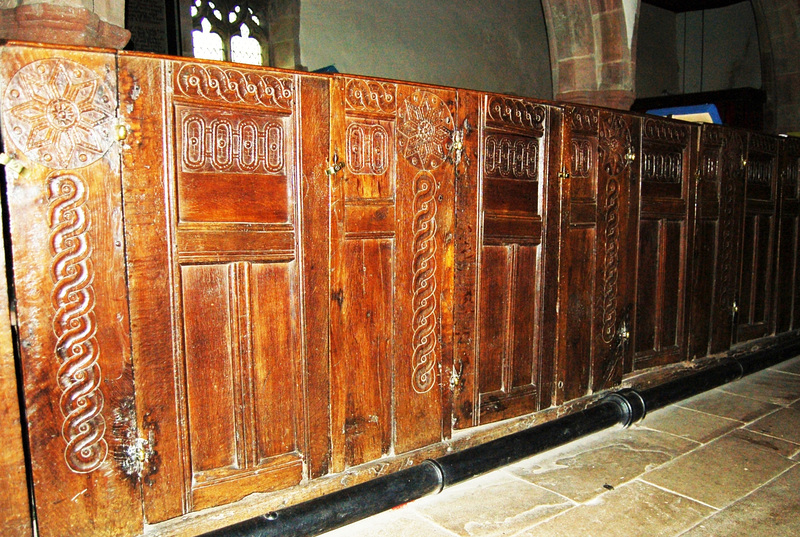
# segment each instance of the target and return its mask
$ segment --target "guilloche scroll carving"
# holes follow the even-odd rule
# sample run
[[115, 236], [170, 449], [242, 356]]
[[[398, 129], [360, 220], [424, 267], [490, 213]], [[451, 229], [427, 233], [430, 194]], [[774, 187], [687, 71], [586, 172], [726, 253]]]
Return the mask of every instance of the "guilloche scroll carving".
[[430, 174], [422, 171], [414, 178], [413, 221], [413, 292], [412, 301], [413, 317], [412, 321], [413, 333], [412, 345], [413, 351], [412, 362], [413, 366], [412, 387], [418, 393], [426, 393], [435, 385], [436, 349], [436, 266], [436, 234], [437, 230], [436, 215], [437, 210], [436, 191], [436, 179]]
[[9, 82], [3, 101], [3, 120], [6, 125], [6, 131], [20, 150], [31, 160], [52, 169], [74, 169], [87, 166], [103, 157], [114, 141], [113, 127], [116, 120], [116, 102], [115, 89], [89, 68], [73, 61], [53, 58], [35, 61], [19, 69]]
[[73, 174], [54, 174], [48, 180], [48, 211], [50, 230], [50, 246], [52, 255], [51, 274], [54, 284], [51, 299], [54, 308], [53, 329], [57, 339], [55, 354], [59, 364], [57, 379], [61, 393], [59, 405], [63, 418], [62, 437], [66, 444], [64, 455], [67, 466], [76, 473], [87, 473], [98, 469], [107, 458], [108, 446], [104, 437], [106, 425], [103, 415], [104, 398], [100, 388], [102, 376], [98, 361], [100, 350], [96, 336], [94, 277], [94, 270], [91, 257], [93, 249], [86, 234], [92, 223], [87, 209], [88, 191], [81, 177]]
[[291, 76], [278, 76], [260, 72], [223, 68], [212, 65], [184, 64], [176, 74], [176, 91], [186, 96], [212, 101], [224, 101], [230, 103], [238, 103], [263, 106], [285, 110], [291, 110], [294, 94], [293, 80]]

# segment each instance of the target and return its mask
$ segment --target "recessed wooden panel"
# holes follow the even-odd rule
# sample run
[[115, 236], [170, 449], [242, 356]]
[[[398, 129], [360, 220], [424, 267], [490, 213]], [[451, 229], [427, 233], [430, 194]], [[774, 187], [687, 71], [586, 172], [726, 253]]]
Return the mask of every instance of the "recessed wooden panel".
[[192, 431], [191, 442], [192, 468], [196, 472], [235, 467], [237, 463], [235, 410], [237, 403], [234, 398], [234, 382], [233, 367], [231, 323], [231, 300], [229, 289], [228, 267], [224, 265], [183, 267], [181, 274], [183, 291], [184, 331], [184, 344], [186, 349], [187, 389], [189, 412], [189, 426]]
[[255, 223], [289, 222], [291, 187], [288, 178], [292, 171], [291, 132], [285, 117], [215, 108], [176, 106], [178, 207], [180, 220], [184, 222], [232, 222]]
[[540, 194], [538, 182], [500, 179], [487, 179], [484, 184], [484, 211], [491, 212], [525, 215], [534, 215], [539, 213]]

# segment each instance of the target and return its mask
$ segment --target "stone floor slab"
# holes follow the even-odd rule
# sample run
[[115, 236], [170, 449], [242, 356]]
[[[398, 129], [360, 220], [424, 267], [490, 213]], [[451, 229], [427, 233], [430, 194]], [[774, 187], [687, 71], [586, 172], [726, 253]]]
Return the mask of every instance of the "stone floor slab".
[[588, 503], [583, 504], [520, 533], [517, 537], [574, 537], [578, 536], [607, 537], [629, 537], [634, 536], [663, 537], [674, 536], [687, 529], [714, 512], [712, 508], [639, 481], [633, 481]]
[[800, 444], [800, 410], [793, 408], [783, 408], [754, 422], [746, 427], [749, 430], [798, 444]]
[[494, 472], [485, 476], [474, 479], [445, 490], [440, 495], [424, 498], [414, 504], [414, 509], [437, 524], [460, 536], [469, 537], [482, 537], [511, 535], [557, 514], [576, 505], [564, 497], [502, 472]]
[[530, 482], [579, 502], [583, 502], [635, 478], [643, 472], [669, 461], [697, 447], [698, 443], [662, 432], [635, 427], [627, 430], [616, 430], [607, 435], [600, 435], [571, 444], [569, 449], [550, 456], [535, 457], [509, 467], [507, 471]]
[[740, 395], [761, 401], [787, 406], [800, 399], [800, 375], [771, 370], [764, 370], [748, 376], [738, 381], [726, 385], [721, 388], [724, 392]]
[[741, 396], [726, 392], [720, 389], [716, 389], [696, 396], [678, 403], [677, 406], [691, 409], [726, 418], [748, 423], [765, 415], [777, 409], [778, 405]]
[[407, 506], [376, 515], [332, 531], [322, 534], [322, 537], [454, 537], [452, 533], [427, 520]]
[[792, 373], [800, 375], [800, 357], [797, 357], [777, 365], [772, 368], [776, 370], [781, 371]]
[[676, 406], [670, 406], [650, 414], [641, 422], [641, 426], [651, 429], [668, 433], [702, 443], [706, 443], [742, 425], [742, 422]]
[[716, 440], [642, 476], [642, 480], [718, 508], [723, 508], [767, 482], [793, 465], [792, 461], [782, 456], [752, 444], [745, 439], [730, 435]]
[[798, 491], [800, 491], [800, 464], [794, 467], [750, 495], [738, 501], [729, 507], [715, 514], [681, 536], [682, 537], [771, 537], [800, 535], [800, 517], [798, 511]]
[[791, 458], [800, 446], [794, 443], [770, 436], [765, 435], [746, 429], [738, 429], [731, 432], [730, 436], [740, 438], [753, 445], [788, 458]]

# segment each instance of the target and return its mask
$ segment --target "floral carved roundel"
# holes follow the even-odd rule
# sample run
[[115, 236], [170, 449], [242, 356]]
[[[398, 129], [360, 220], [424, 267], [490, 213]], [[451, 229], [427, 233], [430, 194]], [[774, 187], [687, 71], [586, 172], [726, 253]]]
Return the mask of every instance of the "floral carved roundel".
[[66, 59], [44, 59], [29, 64], [21, 68], [10, 80], [3, 99], [3, 117], [7, 132], [15, 144], [30, 160], [54, 169], [70, 169], [84, 167], [98, 160], [107, 152], [114, 140], [113, 131], [116, 114], [116, 102], [114, 88], [94, 72], [81, 64]]
[[436, 94], [426, 91], [417, 90], [408, 98], [398, 110], [398, 144], [403, 155], [413, 166], [421, 170], [430, 171], [440, 166], [445, 160], [448, 154], [451, 135], [453, 130], [453, 122], [451, 114], [446, 104]]

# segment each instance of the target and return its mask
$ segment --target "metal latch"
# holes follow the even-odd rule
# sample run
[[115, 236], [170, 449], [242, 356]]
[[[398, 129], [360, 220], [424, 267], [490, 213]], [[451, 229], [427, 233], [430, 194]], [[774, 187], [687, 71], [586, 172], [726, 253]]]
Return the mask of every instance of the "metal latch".
[[630, 332], [624, 319], [619, 326], [618, 333], [619, 338], [624, 342], [627, 342], [630, 338]]
[[326, 175], [330, 176], [334, 175], [344, 168], [345, 164], [345, 161], [340, 161], [338, 155], [339, 154], [334, 153], [333, 161], [332, 165], [328, 167], [325, 171]]
[[26, 173], [26, 169], [22, 162], [5, 153], [0, 153], [0, 165], [6, 166], [6, 168], [16, 173], [21, 176]]
[[456, 364], [453, 365], [449, 381], [449, 388], [451, 392], [455, 393], [460, 390], [460, 386], [461, 378], [463, 371], [463, 362], [459, 361], [456, 367]]

